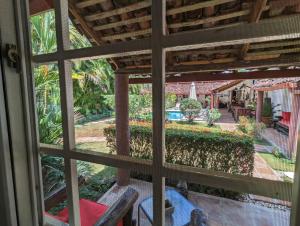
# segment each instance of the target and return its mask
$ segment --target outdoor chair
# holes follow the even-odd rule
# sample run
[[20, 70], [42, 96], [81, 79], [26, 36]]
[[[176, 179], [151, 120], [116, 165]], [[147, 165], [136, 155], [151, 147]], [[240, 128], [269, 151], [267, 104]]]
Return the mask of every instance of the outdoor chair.
[[[138, 197], [138, 192], [132, 188], [127, 188], [123, 195], [110, 207], [103, 204], [84, 199], [80, 199], [80, 208], [81, 226], [135, 226], [135, 223], [132, 219], [133, 206]], [[68, 226], [68, 219], [69, 221], [68, 212], [68, 208], [65, 208], [55, 216], [45, 213], [46, 225], [64, 226]]]
[[284, 133], [286, 135], [288, 135], [289, 131], [290, 122], [291, 112], [285, 112], [283, 111], [279, 121], [277, 122], [276, 123], [276, 127], [277, 131]]

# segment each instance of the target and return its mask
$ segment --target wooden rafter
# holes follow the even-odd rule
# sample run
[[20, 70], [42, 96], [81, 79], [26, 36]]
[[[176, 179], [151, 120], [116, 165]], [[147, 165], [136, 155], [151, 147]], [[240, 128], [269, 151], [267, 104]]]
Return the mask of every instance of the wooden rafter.
[[249, 49], [249, 50], [256, 49], [263, 49], [267, 48], [282, 47], [289, 46], [300, 45], [300, 41], [298, 38], [297, 40], [285, 41], [276, 42], [272, 42], [256, 44], [252, 44]]
[[200, 2], [195, 4], [183, 6], [180, 7], [167, 10], [167, 16], [173, 15], [181, 13], [184, 13], [189, 11], [193, 11], [199, 9], [216, 6], [217, 5], [233, 2], [236, 0], [211, 0], [213, 1], [208, 1]]
[[233, 57], [227, 57], [229, 58], [224, 58], [208, 60], [204, 60], [190, 61], [185, 61], [176, 63], [173, 65], [200, 65], [215, 64], [226, 63], [233, 62], [237, 60], [237, 58]]
[[124, 26], [129, 25], [135, 23], [137, 23], [149, 21], [151, 20], [151, 15], [146, 15], [146, 16], [131, 18], [127, 20], [122, 20], [117, 22], [111, 23], [95, 26], [92, 28], [96, 31], [108, 29], [113, 28], [120, 26]]
[[85, 16], [85, 19], [88, 21], [92, 21], [104, 19], [113, 16], [127, 13], [144, 8], [150, 7], [151, 5], [151, 0], [146, 0], [141, 2], [136, 3], [120, 8], [115, 9], [110, 11], [100, 12], [95, 13], [90, 15]]
[[129, 32], [117, 34], [102, 37], [102, 40], [107, 41], [122, 39], [138, 36], [146, 35], [151, 33], [151, 29], [147, 29], [143, 30], [140, 30]]
[[[250, 15], [249, 23], [256, 23], [258, 22], [260, 18], [262, 13], [267, 6], [267, 0], [256, 0], [251, 16]], [[248, 44], [244, 44], [241, 51], [241, 56], [243, 59], [247, 53], [249, 49], [250, 45], [250, 43], [246, 43]]]
[[219, 21], [233, 18], [243, 16], [250, 14], [250, 10], [248, 9], [244, 10], [243, 10], [226, 14], [222, 15], [215, 16], [213, 17], [209, 17], [202, 19], [191, 21], [186, 22], [172, 23], [167, 26], [170, 28], [179, 28], [183, 27], [196, 26], [208, 23], [211, 23]]
[[[230, 70], [249, 69], [257, 69], [261, 68], [280, 67], [296, 66], [300, 66], [300, 53], [292, 56], [285, 56], [278, 59], [272, 59], [256, 61], [246, 62], [248, 61], [238, 61], [230, 63], [219, 64], [197, 65], [189, 65], [171, 66], [167, 66], [166, 69], [167, 73], [185, 73], [197, 72], [220, 71]], [[117, 70], [117, 73], [122, 74], [130, 74], [134, 75], [143, 74], [151, 74], [151, 70], [143, 68], [144, 69], [129, 69], [121, 68]]]
[[300, 48], [299, 46], [294, 48], [289, 48], [273, 50], [259, 52], [247, 53], [246, 57], [251, 56], [268, 55], [280, 54], [291, 53], [296, 53], [300, 52]]
[[74, 5], [73, 1], [67, 1], [69, 2], [68, 7], [69, 5], [69, 11], [72, 15], [78, 22], [81, 26], [84, 31], [88, 36], [94, 40], [97, 45], [103, 44], [103, 41], [101, 41], [101, 37], [100, 35], [95, 33], [88, 25], [87, 23], [78, 12], [75, 7], [75, 3]]
[[[179, 76], [175, 76], [167, 77], [166, 80], [167, 83], [187, 82], [200, 81], [218, 81], [223, 80], [221, 81], [232, 80], [250, 80], [261, 79], [274, 78], [291, 77], [295, 77], [299, 76], [300, 72], [300, 69], [294, 69], [290, 70], [274, 70], [260, 71], [246, 72], [224, 73], [198, 73], [182, 74]], [[152, 79], [153, 78], [150, 77], [146, 78], [130, 78], [129, 81], [130, 84], [152, 83]]]
[[83, 0], [85, 1], [81, 1], [76, 4], [76, 7], [79, 8], [83, 8], [95, 5], [95, 4], [99, 4], [104, 2], [108, 0]]

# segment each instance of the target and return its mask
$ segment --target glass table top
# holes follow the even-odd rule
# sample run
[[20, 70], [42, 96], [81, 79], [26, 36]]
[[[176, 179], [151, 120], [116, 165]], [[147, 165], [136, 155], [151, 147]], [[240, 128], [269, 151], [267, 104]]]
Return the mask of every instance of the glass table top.
[[[173, 213], [170, 217], [166, 215], [166, 225], [179, 226], [184, 226], [189, 224], [191, 216], [191, 212], [198, 207], [195, 206], [183, 196], [175, 190], [173, 189], [169, 189], [171, 190], [166, 190], [165, 195], [166, 199], [168, 199], [175, 208]], [[147, 216], [151, 223], [153, 222], [153, 198], [152, 196], [150, 197], [145, 199], [140, 203], [140, 207]]]

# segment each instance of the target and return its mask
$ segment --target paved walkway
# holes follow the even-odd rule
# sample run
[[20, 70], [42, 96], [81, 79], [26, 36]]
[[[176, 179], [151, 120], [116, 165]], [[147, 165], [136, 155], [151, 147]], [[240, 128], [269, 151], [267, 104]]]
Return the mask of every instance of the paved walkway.
[[283, 154], [287, 154], [288, 146], [288, 136], [285, 135], [272, 128], [267, 128], [263, 131], [262, 135], [264, 138], [265, 139], [269, 142], [274, 146], [279, 148], [280, 149], [285, 153]]
[[278, 175], [276, 173], [267, 163], [262, 157], [260, 157], [258, 153], [255, 153], [254, 168], [253, 176], [256, 177], [261, 178], [278, 181], [282, 181], [281, 177]]
[[226, 130], [233, 131], [237, 129], [237, 125], [238, 125], [235, 121], [232, 115], [232, 113], [228, 112], [228, 109], [219, 109], [220, 113], [221, 113], [221, 117], [215, 124], [220, 126], [223, 130]]
[[[208, 218], [208, 226], [289, 226], [289, 221], [290, 211], [286, 210], [287, 211], [265, 207], [252, 203], [242, 202], [200, 193], [192, 192], [190, 190], [188, 199], [197, 206], [201, 207]], [[133, 218], [137, 220], [137, 206], [142, 200], [152, 195], [152, 183], [131, 179], [130, 186], [139, 192], [139, 197], [134, 206]], [[127, 188], [114, 185], [108, 192], [101, 197], [98, 201], [109, 206], [115, 202], [126, 189]], [[141, 213], [141, 226], [151, 226], [142, 213]]]

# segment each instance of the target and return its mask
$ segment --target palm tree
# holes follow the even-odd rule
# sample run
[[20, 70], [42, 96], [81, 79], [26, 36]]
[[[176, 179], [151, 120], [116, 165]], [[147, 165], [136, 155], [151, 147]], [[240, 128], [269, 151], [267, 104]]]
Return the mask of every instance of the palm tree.
[[[92, 112], [97, 113], [108, 108], [105, 104], [103, 95], [113, 94], [113, 88], [114, 72], [106, 60], [101, 59], [91, 60], [77, 61], [72, 63], [72, 75], [74, 86], [74, 106], [80, 113], [86, 116]], [[57, 141], [61, 135], [61, 126], [54, 126], [61, 123], [61, 114], [59, 104], [59, 92], [57, 64], [38, 66], [34, 71], [36, 86], [36, 98], [37, 100], [41, 142], [48, 142], [52, 143]], [[33, 54], [42, 54], [56, 51], [55, 17], [53, 10], [31, 18], [32, 48]], [[90, 42], [78, 32], [70, 21], [70, 34], [71, 48], [83, 48], [91, 46]]]
[[[41, 65], [34, 68], [36, 103], [37, 108], [40, 142], [50, 144], [61, 143], [62, 131], [62, 118], [60, 104], [59, 76], [57, 64], [53, 64]], [[72, 64], [73, 71], [72, 75], [74, 87], [74, 111], [78, 111], [85, 116], [94, 109], [99, 109], [100, 112], [105, 106], [103, 94], [113, 94], [113, 80], [114, 74], [109, 64], [104, 59], [98, 60], [89, 60], [74, 62]], [[33, 54], [40, 54], [53, 52], [57, 50], [55, 28], [55, 20], [54, 13], [50, 11], [46, 13], [35, 16], [31, 18], [32, 47]], [[43, 155], [41, 159], [43, 170], [44, 191], [46, 195], [54, 189], [61, 185], [64, 181], [63, 159], [58, 157]], [[87, 39], [81, 35], [70, 22], [70, 39], [72, 48], [83, 48], [91, 45]], [[80, 175], [91, 172], [91, 167], [89, 164], [79, 161], [78, 166]]]

